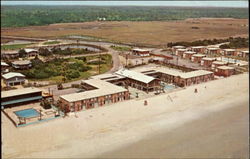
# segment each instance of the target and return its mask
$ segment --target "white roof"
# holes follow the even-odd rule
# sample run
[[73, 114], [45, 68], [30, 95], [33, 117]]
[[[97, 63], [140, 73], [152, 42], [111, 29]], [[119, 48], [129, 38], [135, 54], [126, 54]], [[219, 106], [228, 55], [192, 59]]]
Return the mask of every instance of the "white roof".
[[24, 49], [26, 53], [33, 52], [33, 51], [36, 52], [38, 50], [34, 49]]
[[122, 87], [118, 86], [117, 86], [108, 82], [101, 80], [95, 79], [91, 79], [89, 80], [81, 81], [83, 82], [93, 86], [97, 88], [97, 89], [87, 91], [78, 93], [74, 93], [60, 96], [60, 98], [61, 98], [69, 102], [73, 102], [97, 97], [102, 96], [118, 93], [127, 91], [128, 90]]
[[3, 62], [1, 62], [1, 66], [9, 66], [7, 63]]
[[1, 49], [1, 54], [19, 54], [18, 50], [10, 50], [2, 51]]
[[241, 51], [244, 53], [248, 53], [249, 55], [249, 51]]
[[132, 71], [125, 69], [121, 69], [116, 72], [114, 73], [128, 78], [130, 78], [144, 83], [148, 83], [154, 80], [155, 78], [148, 76], [138, 72]]
[[149, 50], [137, 48], [133, 49], [132, 50], [132, 51], [136, 51], [141, 52], [149, 51]]
[[196, 52], [191, 51], [188, 51], [184, 52], [184, 54], [196, 54]]
[[12, 64], [17, 65], [27, 65], [32, 63], [28, 60], [19, 60], [21, 61], [16, 61], [12, 62]]
[[206, 57], [202, 58], [202, 60], [206, 60], [211, 61], [216, 60], [216, 58], [213, 58]]
[[209, 71], [203, 70], [195, 70], [197, 71], [187, 72], [180, 75], [181, 78], [190, 78], [200, 76], [211, 74], [214, 73]]
[[194, 54], [196, 55], [192, 55], [192, 57], [205, 57], [207, 55], [201, 54]]
[[174, 46], [172, 47], [177, 49], [178, 48], [185, 48], [185, 46]]
[[214, 48], [206, 48], [209, 50], [219, 50], [221, 48], [216, 48], [212, 47]]
[[224, 51], [235, 51], [235, 49], [224, 49]]
[[226, 62], [220, 61], [214, 61], [213, 64], [226, 64]]
[[191, 48], [204, 48], [204, 46], [194, 46]]
[[235, 69], [233, 67], [225, 66], [221, 66], [219, 67], [218, 68], [218, 69], [222, 69], [224, 70], [231, 69]]
[[177, 49], [177, 51], [187, 51], [187, 49]]
[[41, 90], [37, 88], [33, 87], [29, 87], [27, 88], [21, 88], [13, 90], [6, 91], [2, 91], [1, 94], [1, 98], [9, 97], [14, 96], [26, 94], [32, 93], [41, 92]]
[[1, 76], [5, 79], [9, 79], [15, 77], [24, 77], [26, 76], [20, 73], [12, 72], [8, 72], [10, 73], [7, 73]]

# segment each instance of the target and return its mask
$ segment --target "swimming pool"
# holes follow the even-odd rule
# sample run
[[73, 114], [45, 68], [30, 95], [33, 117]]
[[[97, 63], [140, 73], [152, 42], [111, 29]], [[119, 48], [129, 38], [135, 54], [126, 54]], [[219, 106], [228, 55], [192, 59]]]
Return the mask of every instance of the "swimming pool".
[[175, 89], [175, 86], [173, 85], [165, 85], [164, 88], [166, 90], [170, 90]]
[[36, 110], [32, 108], [28, 109], [26, 109], [18, 111], [13, 112], [19, 117], [28, 118], [36, 117], [39, 116], [39, 112]]

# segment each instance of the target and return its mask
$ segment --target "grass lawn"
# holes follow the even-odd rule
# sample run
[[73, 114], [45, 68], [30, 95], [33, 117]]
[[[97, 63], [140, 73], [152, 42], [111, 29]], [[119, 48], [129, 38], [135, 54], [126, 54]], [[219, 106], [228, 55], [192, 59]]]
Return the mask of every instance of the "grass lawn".
[[1, 50], [14, 50], [24, 48], [32, 44], [33, 43], [28, 43], [30, 44], [19, 44], [5, 45], [1, 45]]
[[111, 48], [118, 51], [131, 51], [132, 48], [130, 47], [120, 46], [116, 46], [112, 45]]

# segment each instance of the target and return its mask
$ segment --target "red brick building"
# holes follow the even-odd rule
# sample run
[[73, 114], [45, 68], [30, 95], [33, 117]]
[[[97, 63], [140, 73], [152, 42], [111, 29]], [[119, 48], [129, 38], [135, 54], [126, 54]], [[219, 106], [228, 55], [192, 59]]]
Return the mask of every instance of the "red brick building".
[[202, 54], [195, 54], [191, 57], [191, 61], [195, 63], [201, 63], [202, 58], [206, 57], [206, 55]]
[[183, 58], [183, 55], [185, 51], [186, 53], [187, 49], [177, 49], [175, 53], [175, 55], [179, 56], [179, 57]]
[[133, 49], [132, 52], [133, 55], [145, 57], [146, 56], [150, 56], [150, 51], [149, 50], [141, 49]]
[[216, 58], [212, 58], [204, 57], [203, 59], [202, 57], [201, 64], [200, 62], [201, 66], [207, 67], [211, 67], [213, 62], [216, 61]]
[[213, 63], [212, 61], [212, 65], [211, 68], [214, 69], [215, 69], [220, 66], [226, 66], [228, 64], [226, 62], [220, 61], [214, 61]]
[[196, 55], [196, 52], [190, 51], [186, 51], [185, 53], [184, 51], [183, 58], [186, 59], [191, 60], [191, 58], [195, 53]]
[[223, 55], [228, 56], [237, 56], [237, 51], [234, 49], [225, 49], [221, 52], [223, 52]]
[[173, 46], [172, 48], [172, 52], [175, 53], [177, 49], [185, 49], [187, 47], [183, 46]]
[[193, 46], [195, 47], [191, 47], [191, 51], [198, 53], [205, 53], [206, 49], [206, 47], [204, 46]]
[[207, 48], [207, 54], [216, 54], [216, 55], [220, 54], [221, 50], [220, 48]]
[[228, 77], [234, 74], [234, 70], [235, 71], [233, 67], [225, 66], [220, 66], [216, 68], [215, 71], [215, 75], [221, 76]]
[[59, 96], [59, 104], [60, 108], [66, 112], [74, 112], [97, 107], [105, 105], [110, 103], [114, 103], [125, 100], [129, 99], [129, 94], [128, 90], [124, 88], [110, 83], [102, 80], [93, 79], [89, 80], [82, 81], [82, 84], [85, 89], [85, 92], [75, 93]]

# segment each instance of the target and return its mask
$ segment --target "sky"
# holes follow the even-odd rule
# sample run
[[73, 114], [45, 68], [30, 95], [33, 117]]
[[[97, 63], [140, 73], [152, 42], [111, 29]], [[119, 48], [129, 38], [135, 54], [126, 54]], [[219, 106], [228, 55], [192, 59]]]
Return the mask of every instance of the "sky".
[[87, 5], [106, 6], [186, 6], [191, 7], [189, 6], [200, 7], [208, 7], [206, 6], [213, 7], [235, 7], [248, 8], [248, 1], [246, 0], [240, 0], [236, 1], [1, 1], [1, 5]]

